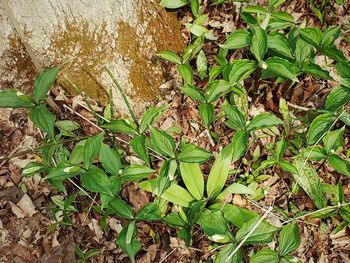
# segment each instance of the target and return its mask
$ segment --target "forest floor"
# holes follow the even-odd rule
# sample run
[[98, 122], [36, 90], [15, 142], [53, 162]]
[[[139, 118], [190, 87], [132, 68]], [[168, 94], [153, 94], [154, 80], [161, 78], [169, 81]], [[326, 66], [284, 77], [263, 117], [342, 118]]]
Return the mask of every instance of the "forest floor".
[[[101, 249], [101, 253], [94, 256], [92, 262], [129, 262], [128, 256], [114, 243], [125, 222], [113, 217], [107, 218], [108, 232], [104, 233], [99, 225], [100, 215], [91, 209], [92, 201], [85, 196], [77, 196], [79, 212], [72, 215], [73, 226], [47, 230], [53, 222], [53, 212], [49, 208], [53, 206], [52, 197], [60, 193], [39, 176], [25, 178], [21, 176], [21, 170], [29, 161], [39, 160], [40, 156], [30, 153], [15, 157], [10, 160], [0, 163], [0, 262], [76, 262], [75, 247], [77, 243], [84, 252], [90, 249]], [[160, 222], [139, 222], [137, 226], [142, 246], [142, 250], [136, 262], [195, 262], [208, 260], [213, 253], [210, 240], [202, 236], [199, 230], [195, 232], [192, 247], [186, 247], [183, 241], [176, 237], [176, 230]], [[331, 235], [332, 230], [341, 222], [334, 218], [321, 219], [311, 218], [298, 223], [302, 240], [301, 245], [295, 254], [304, 262], [350, 262], [350, 230], [348, 226], [335, 235]], [[200, 117], [195, 103], [175, 89], [163, 89], [160, 104], [168, 103], [170, 107], [158, 122], [160, 128], [165, 130], [171, 127], [181, 127], [183, 137], [212, 152], [218, 152], [223, 146], [212, 142], [200, 125]], [[271, 171], [272, 176], [257, 187], [269, 188], [263, 199], [253, 203], [240, 195], [233, 195], [230, 203], [264, 214], [264, 209], [273, 203], [283, 209], [287, 208], [288, 202], [292, 202], [297, 210], [311, 210], [315, 208], [313, 202], [302, 190], [291, 196], [283, 194], [291, 189], [291, 178], [277, 168]], [[0, 109], [0, 156], [10, 156], [39, 144], [40, 136], [27, 117], [27, 111], [22, 109]], [[290, 107], [296, 110], [321, 108], [332, 85], [306, 77], [285, 97]], [[206, 11], [209, 15], [208, 27], [218, 38], [218, 43], [224, 42], [225, 35], [240, 27], [237, 11], [237, 4], [226, 3], [214, 8], [208, 4]], [[83, 136], [94, 134], [98, 132], [94, 115], [85, 108], [75, 104], [79, 102], [83, 104], [81, 98], [68, 95], [64, 102], [85, 118], [80, 117], [67, 109], [61, 100], [56, 100], [63, 113], [61, 117], [76, 121], [82, 128]], [[338, 48], [342, 49], [346, 56], [350, 58], [350, 47], [349, 43], [350, 33], [350, 4], [326, 6], [339, 16], [329, 17], [326, 12], [324, 26], [339, 25], [347, 30], [337, 42]], [[282, 95], [280, 90], [269, 87], [257, 96], [253, 96], [249, 111], [267, 111], [279, 114], [278, 103]], [[320, 26], [319, 20], [304, 1], [287, 1], [282, 8], [299, 20], [306, 18], [308, 25]], [[121, 196], [137, 210], [152, 200], [152, 195], [138, 188], [136, 184], [130, 182], [121, 190]], [[340, 175], [326, 165], [321, 165], [318, 170], [320, 177], [326, 182], [334, 184], [341, 178], [345, 195], [350, 200], [350, 179]], [[186, 30], [184, 24], [193, 20], [189, 8], [182, 8], [177, 15], [183, 26], [184, 41], [189, 42], [189, 34]], [[214, 64], [214, 57], [219, 47], [211, 41], [203, 46], [210, 65]], [[231, 136], [223, 121], [212, 128], [218, 134], [226, 134], [221, 143], [228, 144]], [[249, 149], [246, 157], [249, 163], [253, 158], [254, 149], [267, 143], [264, 139], [258, 139]], [[168, 65], [168, 84], [179, 81], [178, 72]], [[280, 224], [278, 217], [271, 213], [267, 220], [276, 225]], [[345, 130], [345, 149], [350, 147], [349, 136], [350, 132]], [[67, 188], [70, 194], [76, 193], [79, 189], [68, 183]], [[96, 101], [91, 103], [95, 103], [97, 112], [101, 114], [103, 110]], [[261, 152], [260, 157], [267, 153]]]

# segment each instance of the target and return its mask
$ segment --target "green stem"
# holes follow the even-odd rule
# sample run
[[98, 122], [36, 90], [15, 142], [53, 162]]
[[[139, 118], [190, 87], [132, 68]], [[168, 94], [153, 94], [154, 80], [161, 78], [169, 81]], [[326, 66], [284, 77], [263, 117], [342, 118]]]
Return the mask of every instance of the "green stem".
[[135, 124], [139, 127], [139, 124], [135, 114], [124, 91], [116, 79], [113, 74], [105, 65], [100, 62], [102, 61], [98, 61], [98, 62], [102, 67], [108, 74], [112, 80], [115, 86], [121, 94], [126, 105], [133, 120]]

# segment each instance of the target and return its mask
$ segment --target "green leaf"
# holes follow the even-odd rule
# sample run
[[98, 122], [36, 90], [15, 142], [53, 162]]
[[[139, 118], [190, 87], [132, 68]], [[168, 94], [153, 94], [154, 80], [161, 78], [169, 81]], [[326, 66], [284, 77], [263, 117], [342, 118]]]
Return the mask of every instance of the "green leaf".
[[185, 207], [189, 207], [191, 202], [195, 200], [191, 194], [185, 189], [182, 187], [178, 185], [173, 183], [165, 190], [161, 196], [161, 198], [178, 205]]
[[187, 83], [180, 88], [180, 89], [185, 95], [190, 97], [191, 99], [202, 102], [205, 102], [205, 98], [204, 97], [196, 86], [195, 86]]
[[129, 256], [130, 260], [134, 263], [135, 261], [135, 257], [138, 252], [141, 248], [141, 243], [136, 238], [137, 233], [137, 229], [134, 221], [132, 221], [125, 226], [119, 234], [118, 237], [116, 241], [117, 245]]
[[181, 58], [174, 52], [169, 50], [165, 50], [157, 53], [154, 55], [166, 61], [172, 62], [173, 63], [180, 64], [182, 63]]
[[197, 199], [198, 200], [202, 199], [204, 191], [204, 179], [198, 163], [188, 163], [180, 162], [180, 170], [182, 179], [191, 195]]
[[[276, 232], [280, 229], [266, 222], [266, 220], [263, 220], [249, 236], [243, 244], [246, 245], [250, 244], [263, 243], [268, 243], [272, 241], [276, 233]], [[241, 242], [257, 224], [260, 219], [260, 216], [256, 216], [247, 222], [243, 224], [242, 228], [238, 230], [236, 234], [236, 238], [237, 242]]]
[[228, 119], [230, 126], [231, 127], [237, 130], [244, 129], [245, 127], [245, 118], [243, 113], [239, 110], [237, 106], [228, 104], [223, 104], [221, 107], [224, 111]]
[[293, 177], [295, 178], [297, 182], [309, 196], [311, 198], [318, 209], [323, 208], [326, 204], [327, 201], [324, 194], [321, 181], [315, 169], [311, 164], [307, 163], [303, 160], [299, 159], [296, 159], [293, 164], [297, 171], [297, 172], [292, 173]]
[[285, 138], [283, 137], [276, 145], [276, 160], [277, 162], [280, 161], [280, 160], [283, 156], [284, 155], [287, 144], [287, 142]]
[[201, 50], [204, 43], [204, 36], [200, 36], [202, 37], [198, 37], [192, 44], [188, 45], [183, 54], [183, 63], [187, 63], [193, 59], [200, 50]]
[[340, 128], [342, 129], [335, 130], [327, 133], [327, 134], [323, 139], [324, 148], [327, 153], [331, 152], [331, 150], [332, 150], [336, 151], [339, 147], [343, 146], [344, 142], [343, 136], [345, 127]]
[[253, 29], [252, 42], [250, 49], [253, 54], [255, 57], [259, 62], [263, 60], [268, 48], [267, 43], [267, 35], [265, 31], [265, 30], [260, 27], [256, 26], [253, 26], [252, 29]]
[[328, 160], [329, 164], [338, 172], [347, 176], [350, 176], [350, 164], [348, 160], [343, 159], [337, 155], [333, 154], [329, 156], [327, 160]]
[[81, 181], [84, 187], [88, 190], [93, 192], [104, 193], [108, 195], [112, 195], [111, 186], [111, 184], [109, 180], [107, 175], [101, 170], [95, 166], [91, 166], [90, 168], [85, 174], [81, 175]]
[[[56, 167], [52, 167], [49, 172], [45, 179], [50, 180], [62, 180], [73, 177], [77, 175], [83, 174], [84, 170], [80, 168], [80, 166], [71, 165], [70, 163], [64, 162], [57, 165], [59, 166]], [[23, 173], [25, 171], [24, 169]]]
[[249, 131], [253, 131], [262, 129], [266, 128], [283, 124], [283, 123], [284, 122], [274, 115], [270, 113], [265, 112], [255, 116], [250, 122], [247, 126], [247, 130]]
[[335, 119], [332, 115], [328, 113], [324, 113], [316, 117], [312, 122], [310, 126], [306, 136], [307, 142], [310, 145], [315, 144], [327, 131], [331, 126]]
[[231, 162], [232, 158], [233, 148], [231, 147], [225, 147], [220, 153], [217, 157], [213, 165], [207, 180], [207, 191], [208, 197], [209, 199], [214, 198], [220, 193], [224, 186], [228, 176]]
[[242, 29], [238, 29], [231, 33], [229, 35], [226, 39], [225, 43], [222, 45], [220, 45], [220, 47], [228, 49], [234, 49], [243, 48], [251, 45], [252, 39], [252, 33], [247, 30]]
[[165, 8], [174, 9], [181, 7], [188, 4], [189, 2], [189, 0], [161, 0], [160, 3], [160, 5], [164, 6]]
[[232, 243], [229, 243], [219, 251], [219, 253], [215, 256], [214, 263], [220, 263], [224, 262], [229, 263], [242, 263], [242, 251], [239, 249], [234, 255], [233, 252], [235, 251], [236, 247], [236, 245]]
[[201, 103], [199, 106], [199, 112], [205, 128], [210, 128], [208, 127], [212, 124], [214, 117], [214, 107], [212, 103]]
[[124, 201], [121, 197], [117, 195], [109, 202], [109, 206], [108, 207], [111, 211], [115, 213], [121, 218], [130, 220], [134, 218], [134, 215], [132, 207]]
[[276, 9], [278, 7], [286, 1], [284, 0], [269, 0], [269, 10], [272, 11]]
[[61, 121], [56, 121], [55, 126], [62, 132], [72, 132], [80, 128], [80, 125], [74, 121], [68, 120], [63, 120]]
[[150, 203], [146, 205], [136, 214], [135, 219], [140, 220], [144, 220], [148, 221], [153, 220], [157, 220], [161, 219], [161, 212], [159, 207], [158, 204], [154, 203]]
[[278, 76], [279, 76], [290, 79], [291, 80], [295, 82], [298, 82], [297, 75], [294, 71], [292, 66], [289, 61], [286, 60], [281, 58], [275, 57], [270, 57], [265, 61], [267, 65], [267, 70]]
[[129, 182], [138, 181], [149, 176], [150, 175], [156, 171], [152, 169], [147, 166], [137, 164], [133, 164], [128, 167], [124, 169], [122, 173], [120, 178], [125, 182]]
[[188, 31], [194, 35], [195, 36], [199, 37], [205, 35], [208, 31], [208, 29], [207, 29], [201, 25], [197, 24], [185, 23], [185, 25]]
[[74, 147], [70, 155], [69, 160], [70, 163], [76, 165], [81, 164], [79, 163], [83, 162], [83, 158], [84, 146], [86, 142], [86, 140], [85, 140], [78, 142]]
[[301, 242], [301, 240], [298, 226], [296, 222], [292, 220], [292, 222], [282, 228], [282, 231], [280, 232], [279, 247], [279, 255], [284, 256], [290, 254], [298, 248]]
[[57, 76], [57, 75], [61, 68], [62, 67], [58, 66], [57, 67], [46, 69], [35, 79], [34, 85], [33, 100], [37, 103], [38, 103], [43, 100], [46, 99], [48, 91], [52, 86]]
[[327, 154], [324, 149], [320, 146], [311, 147], [310, 145], [310, 147], [303, 150], [300, 155], [302, 157], [307, 158], [311, 161], [318, 161], [318, 162], [326, 158], [327, 158]]
[[34, 125], [42, 130], [47, 133], [50, 139], [54, 139], [55, 134], [54, 133], [54, 126], [56, 118], [47, 108], [45, 104], [40, 104], [39, 106], [35, 107], [29, 109], [29, 118], [33, 121]]
[[322, 39], [321, 44], [322, 48], [326, 48], [334, 43], [335, 40], [339, 37], [340, 33], [340, 27], [338, 26], [329, 26], [331, 27], [327, 27], [322, 34]]
[[198, 54], [196, 61], [196, 64], [198, 75], [202, 81], [206, 76], [207, 74], [208, 64], [206, 56], [203, 50], [201, 50]]
[[336, 67], [338, 75], [342, 77], [343, 78], [345, 78], [350, 79], [350, 63], [343, 61], [345, 62], [340, 62], [336, 64]]
[[332, 77], [330, 76], [328, 71], [323, 69], [318, 65], [311, 63], [309, 64], [308, 64], [302, 68], [302, 71], [315, 77], [322, 79], [328, 80], [332, 80]]
[[250, 6], [249, 6], [243, 9], [244, 12], [249, 13], [263, 14], [267, 14], [267, 12], [266, 8], [263, 7], [259, 5], [252, 5]]
[[323, 54], [338, 62], [343, 62], [347, 59], [346, 58], [343, 52], [335, 47], [336, 46], [328, 46], [327, 48], [323, 48], [321, 51]]
[[0, 108], [30, 108], [35, 106], [31, 101], [31, 99], [27, 96], [21, 92], [16, 89], [6, 89], [4, 90], [0, 90]]
[[270, 22], [269, 20], [268, 28], [270, 31], [274, 31], [286, 28], [292, 26], [294, 26], [295, 23], [293, 18], [291, 15], [286, 12], [273, 12], [271, 15]]
[[217, 212], [212, 212], [203, 215], [199, 218], [198, 223], [201, 227], [205, 234], [209, 236], [213, 241], [221, 243], [227, 243], [231, 237], [231, 235], [228, 222], [227, 221], [224, 217], [221, 211], [215, 211]]
[[99, 159], [102, 165], [106, 170], [107, 171], [113, 175], [117, 175], [121, 167], [121, 161], [119, 153], [111, 148], [107, 145], [103, 143], [102, 144], [99, 153]]
[[350, 88], [348, 87], [343, 86], [340, 86], [333, 88], [326, 98], [325, 107], [326, 110], [331, 110], [335, 111], [336, 110], [340, 107], [348, 103], [350, 99]]
[[178, 213], [172, 212], [174, 213], [171, 213], [162, 218], [163, 221], [167, 224], [173, 227], [184, 227], [186, 223], [180, 216]]
[[34, 162], [29, 162], [23, 169], [21, 175], [24, 177], [28, 178], [34, 175], [43, 171], [44, 167], [44, 165], [40, 163]]
[[84, 147], [84, 166], [87, 170], [89, 168], [92, 162], [100, 151], [101, 145], [103, 141], [104, 137], [102, 133], [100, 133], [98, 134], [87, 139], [87, 140]]
[[133, 149], [138, 155], [148, 166], [150, 165], [149, 154], [146, 144], [146, 139], [145, 135], [137, 135], [130, 141], [130, 145], [131, 145]]
[[115, 132], [128, 135], [138, 135], [138, 133], [136, 129], [137, 128], [132, 125], [131, 125], [129, 121], [122, 119], [116, 119], [118, 120], [113, 120], [108, 123], [101, 126], [103, 128], [111, 130], [114, 132]]
[[146, 110], [146, 112], [144, 113], [140, 123], [139, 130], [141, 134], [145, 132], [148, 128], [148, 127], [153, 125], [161, 116], [168, 107], [168, 105], [162, 105], [164, 106], [156, 107], [152, 107]]
[[193, 80], [193, 71], [190, 65], [187, 63], [188, 64], [184, 64], [178, 65], [178, 70], [180, 74], [183, 78], [185, 82], [185, 83], [192, 84]]
[[311, 44], [318, 49], [321, 47], [322, 41], [322, 34], [320, 29], [316, 27], [309, 27], [301, 29], [300, 28], [299, 32], [302, 38], [306, 41]]
[[241, 158], [245, 153], [248, 147], [248, 133], [244, 130], [240, 130], [238, 131], [237, 131], [232, 139], [232, 142], [226, 147], [232, 147], [232, 153], [233, 151], [231, 163], [232, 162], [234, 162]]
[[257, 67], [258, 67], [257, 62], [245, 59], [241, 59], [243, 60], [236, 60], [232, 63], [231, 64], [231, 70], [229, 74], [229, 79], [230, 83], [236, 83], [246, 78], [253, 72], [254, 72]]
[[181, 151], [178, 155], [177, 158], [180, 162], [195, 163], [200, 163], [205, 161], [209, 159], [212, 155], [212, 154], [202, 148], [198, 147], [193, 144], [187, 143], [189, 144], [185, 144], [181, 149]]
[[232, 183], [232, 184], [223, 190], [216, 198], [216, 200], [221, 200], [219, 201], [225, 200], [226, 197], [231, 194], [247, 194], [252, 195], [256, 192], [254, 191], [248, 187], [239, 183]]
[[175, 157], [175, 149], [176, 147], [174, 139], [168, 134], [166, 132], [150, 127], [150, 140], [153, 147], [157, 152], [165, 156], [173, 158]]
[[297, 64], [299, 68], [301, 68], [304, 62], [309, 59], [310, 55], [312, 51], [312, 46], [307, 42], [300, 37], [297, 37], [295, 49], [295, 59]]
[[283, 56], [293, 59], [294, 57], [291, 49], [285, 36], [281, 33], [276, 32], [272, 32], [267, 36], [268, 44], [268, 48]]
[[264, 248], [260, 250], [255, 254], [255, 255], [251, 257], [249, 263], [260, 263], [264, 262], [275, 263], [280, 263], [278, 253], [274, 251], [269, 248]]

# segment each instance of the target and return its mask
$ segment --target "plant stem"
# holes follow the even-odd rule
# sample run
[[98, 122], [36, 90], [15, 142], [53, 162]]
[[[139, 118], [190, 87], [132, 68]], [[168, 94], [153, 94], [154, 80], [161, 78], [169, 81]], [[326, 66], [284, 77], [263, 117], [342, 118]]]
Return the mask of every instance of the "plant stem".
[[121, 87], [119, 83], [116, 79], [112, 72], [100, 61], [98, 61], [98, 62], [107, 73], [109, 75], [113, 82], [115, 86], [121, 94], [126, 105], [133, 120], [135, 124], [139, 127], [139, 124], [135, 114], [124, 91], [122, 87]]

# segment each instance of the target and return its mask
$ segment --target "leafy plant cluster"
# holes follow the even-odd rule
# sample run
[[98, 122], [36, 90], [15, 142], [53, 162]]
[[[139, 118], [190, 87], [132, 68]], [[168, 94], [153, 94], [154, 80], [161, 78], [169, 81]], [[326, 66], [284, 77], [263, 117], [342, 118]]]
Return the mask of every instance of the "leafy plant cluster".
[[[269, 0], [269, 7], [251, 6], [243, 7], [240, 17], [247, 26], [230, 33], [219, 47], [215, 65], [208, 65], [208, 60], [202, 48], [206, 41], [216, 41], [216, 37], [205, 26], [208, 15], [202, 14], [198, 0], [162, 0], [161, 4], [167, 8], [178, 8], [189, 4], [195, 20], [186, 26], [192, 35], [192, 41], [181, 55], [168, 50], [155, 54], [161, 59], [176, 64], [185, 84], [179, 90], [194, 101], [198, 107], [203, 126], [219, 145], [223, 136], [214, 132], [211, 127], [225, 119], [226, 130], [235, 132], [230, 142], [216, 155], [183, 139], [179, 141], [174, 138], [172, 130], [160, 130], [155, 123], [167, 109], [168, 105], [150, 108], [138, 120], [130, 107], [131, 120], [124, 118], [112, 118], [113, 106], [108, 105], [107, 121], [97, 116], [102, 133], [87, 137], [79, 137], [79, 124], [69, 120], [56, 121], [56, 117], [47, 108], [44, 101], [61, 68], [46, 69], [35, 81], [33, 96], [26, 95], [14, 88], [0, 91], [0, 107], [29, 108], [29, 117], [38, 128], [46, 134], [43, 143], [38, 149], [43, 161], [29, 163], [21, 173], [26, 177], [40, 174], [66, 197], [52, 196], [55, 222], [48, 231], [60, 226], [73, 226], [71, 215], [79, 210], [78, 195], [99, 194], [99, 199], [93, 206], [94, 212], [101, 214], [100, 225], [107, 232], [106, 218], [116, 216], [125, 223], [115, 242], [134, 261], [142, 246], [138, 238], [137, 221], [160, 221], [178, 229], [178, 235], [190, 247], [194, 241], [194, 230], [199, 229], [211, 240], [218, 251], [211, 259], [215, 262], [243, 262], [242, 246], [270, 243], [274, 238], [279, 242], [276, 250], [265, 247], [255, 253], [251, 249], [250, 262], [294, 262], [299, 261], [291, 254], [299, 247], [300, 237], [298, 226], [291, 216], [302, 217], [305, 212], [275, 208], [289, 224], [282, 227], [273, 226], [257, 213], [228, 203], [230, 194], [240, 194], [251, 200], [263, 199], [268, 188], [259, 187], [260, 183], [270, 177], [264, 172], [273, 171], [278, 167], [293, 179], [294, 193], [301, 187], [313, 201], [319, 211], [311, 216], [324, 218], [333, 216], [344, 220], [333, 232], [341, 230], [350, 223], [350, 211], [339, 179], [336, 186], [323, 182], [312, 162], [319, 162], [323, 165], [328, 164], [340, 174], [350, 177], [350, 165], [344, 150], [344, 132], [350, 124], [349, 113], [346, 106], [350, 99], [350, 63], [334, 43], [341, 33], [340, 27], [329, 27], [322, 31], [318, 28], [298, 24], [291, 15], [278, 9], [284, 1]], [[297, 83], [307, 76], [326, 82], [336, 77], [328, 71], [333, 67], [341, 81], [328, 94], [323, 108], [317, 110], [313, 119], [309, 122], [304, 116], [298, 117], [288, 109], [286, 100], [281, 99], [279, 105], [280, 115], [264, 112], [251, 117], [248, 111], [250, 107], [250, 97], [265, 88], [267, 81], [273, 88], [282, 85], [287, 92], [294, 89]], [[137, 211], [121, 197], [120, 190], [131, 182], [137, 183], [140, 188], [152, 193], [155, 200]], [[251, 161], [246, 156], [248, 150], [260, 136], [271, 136], [274, 142], [264, 146], [269, 154], [268, 158], [260, 158], [260, 147], [256, 147]], [[132, 153], [118, 144], [115, 139], [120, 133], [129, 136]], [[83, 253], [79, 246], [75, 249], [82, 262], [99, 252], [94, 250]], [[125, 158], [130, 154], [136, 154], [143, 164], [129, 164]], [[77, 185], [81, 191], [69, 195], [66, 189], [67, 184]], [[240, 50], [243, 59], [229, 59], [233, 50]], [[110, 71], [105, 68], [120, 92], [121, 88]], [[324, 55], [324, 65], [320, 66], [315, 58]], [[197, 87], [199, 80], [207, 82], [204, 88]], [[230, 165], [234, 163], [240, 163], [234, 171]], [[210, 172], [206, 175], [204, 167], [210, 166]], [[72, 148], [67, 146], [67, 142], [75, 142]], [[285, 152], [291, 152], [293, 157], [287, 156]]]

